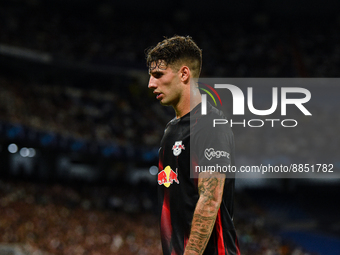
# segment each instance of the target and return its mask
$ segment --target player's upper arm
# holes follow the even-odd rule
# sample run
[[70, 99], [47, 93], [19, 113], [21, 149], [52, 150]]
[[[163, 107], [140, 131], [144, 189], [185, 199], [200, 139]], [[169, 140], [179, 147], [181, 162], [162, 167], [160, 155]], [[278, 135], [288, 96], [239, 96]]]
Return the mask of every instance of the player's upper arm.
[[200, 173], [198, 179], [198, 190], [200, 198], [200, 200], [206, 202], [208, 207], [209, 206], [215, 207], [219, 207], [221, 203], [223, 194], [225, 179], [225, 175], [221, 173], [216, 172], [212, 173], [208, 172], [203, 172], [205, 173]]

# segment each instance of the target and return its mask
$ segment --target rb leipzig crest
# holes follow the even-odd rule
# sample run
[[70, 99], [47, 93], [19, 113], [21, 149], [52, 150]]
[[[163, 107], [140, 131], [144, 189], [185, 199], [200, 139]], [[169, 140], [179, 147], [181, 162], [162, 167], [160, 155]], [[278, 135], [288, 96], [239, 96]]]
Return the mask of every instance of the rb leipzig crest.
[[173, 155], [176, 156], [180, 155], [181, 151], [182, 153], [182, 148], [183, 150], [185, 149], [183, 144], [182, 146], [182, 141], [176, 141], [174, 145], [173, 146], [172, 151], [173, 149]]

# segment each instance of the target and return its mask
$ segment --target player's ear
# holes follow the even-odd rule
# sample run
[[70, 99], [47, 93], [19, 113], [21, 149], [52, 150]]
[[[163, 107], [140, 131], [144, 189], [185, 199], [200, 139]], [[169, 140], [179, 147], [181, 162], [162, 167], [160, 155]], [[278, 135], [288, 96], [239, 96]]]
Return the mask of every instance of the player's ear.
[[190, 71], [189, 67], [186, 66], [182, 66], [179, 71], [180, 78], [182, 82], [187, 83], [190, 79], [189, 80], [190, 76]]

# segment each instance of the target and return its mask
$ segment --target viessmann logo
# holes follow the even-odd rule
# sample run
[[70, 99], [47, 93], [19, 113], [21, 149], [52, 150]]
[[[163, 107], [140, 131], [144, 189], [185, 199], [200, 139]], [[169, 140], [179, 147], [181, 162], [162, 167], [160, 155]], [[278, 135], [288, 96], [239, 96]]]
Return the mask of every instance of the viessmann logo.
[[209, 160], [213, 159], [211, 158], [216, 158], [227, 157], [228, 159], [230, 158], [230, 154], [228, 152], [224, 151], [215, 151], [214, 148], [206, 148], [204, 152], [205, 157]]
[[[217, 97], [222, 107], [222, 101], [219, 95], [215, 89], [227, 89], [231, 92], [233, 104], [233, 115], [245, 115], [245, 98], [241, 89], [234, 85], [230, 84], [214, 84], [214, 87], [202, 82], [198, 82], [199, 85], [199, 89], [207, 93], [202, 95], [201, 111], [202, 115], [207, 115], [207, 94], [209, 95], [217, 106], [215, 96]], [[305, 115], [312, 115], [303, 104], [308, 102], [311, 98], [311, 94], [310, 91], [304, 88], [296, 87], [281, 87], [281, 116], [286, 116], [287, 112], [287, 105], [294, 105]], [[299, 123], [294, 119], [275, 119], [268, 118], [264, 119], [252, 119], [248, 120], [244, 119], [241, 121], [236, 121], [232, 119], [213, 119], [213, 127], [229, 123], [231, 127], [234, 125], [239, 125], [253, 127], [262, 127], [267, 123], [273, 127], [275, 126], [275, 123], [280, 123], [282, 127], [295, 127]], [[247, 87], [247, 105], [250, 112], [255, 115], [262, 116], [266, 116], [274, 113], [278, 106], [278, 87], [272, 87], [272, 104], [269, 109], [261, 110], [255, 108], [253, 102], [253, 87]], [[287, 93], [303, 94], [304, 98], [287, 98]], [[211, 93], [208, 89], [209, 89], [213, 92]]]

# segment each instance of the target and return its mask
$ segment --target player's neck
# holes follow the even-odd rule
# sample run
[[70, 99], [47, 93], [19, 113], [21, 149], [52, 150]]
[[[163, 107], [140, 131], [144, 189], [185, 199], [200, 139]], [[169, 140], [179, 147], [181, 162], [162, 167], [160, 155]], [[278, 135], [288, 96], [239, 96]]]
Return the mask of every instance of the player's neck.
[[197, 88], [196, 90], [195, 87], [192, 87], [191, 92], [190, 90], [181, 97], [178, 103], [174, 106], [173, 107], [175, 111], [176, 115], [176, 118], [180, 118], [187, 114], [188, 113], [200, 103], [201, 103], [201, 95]]

